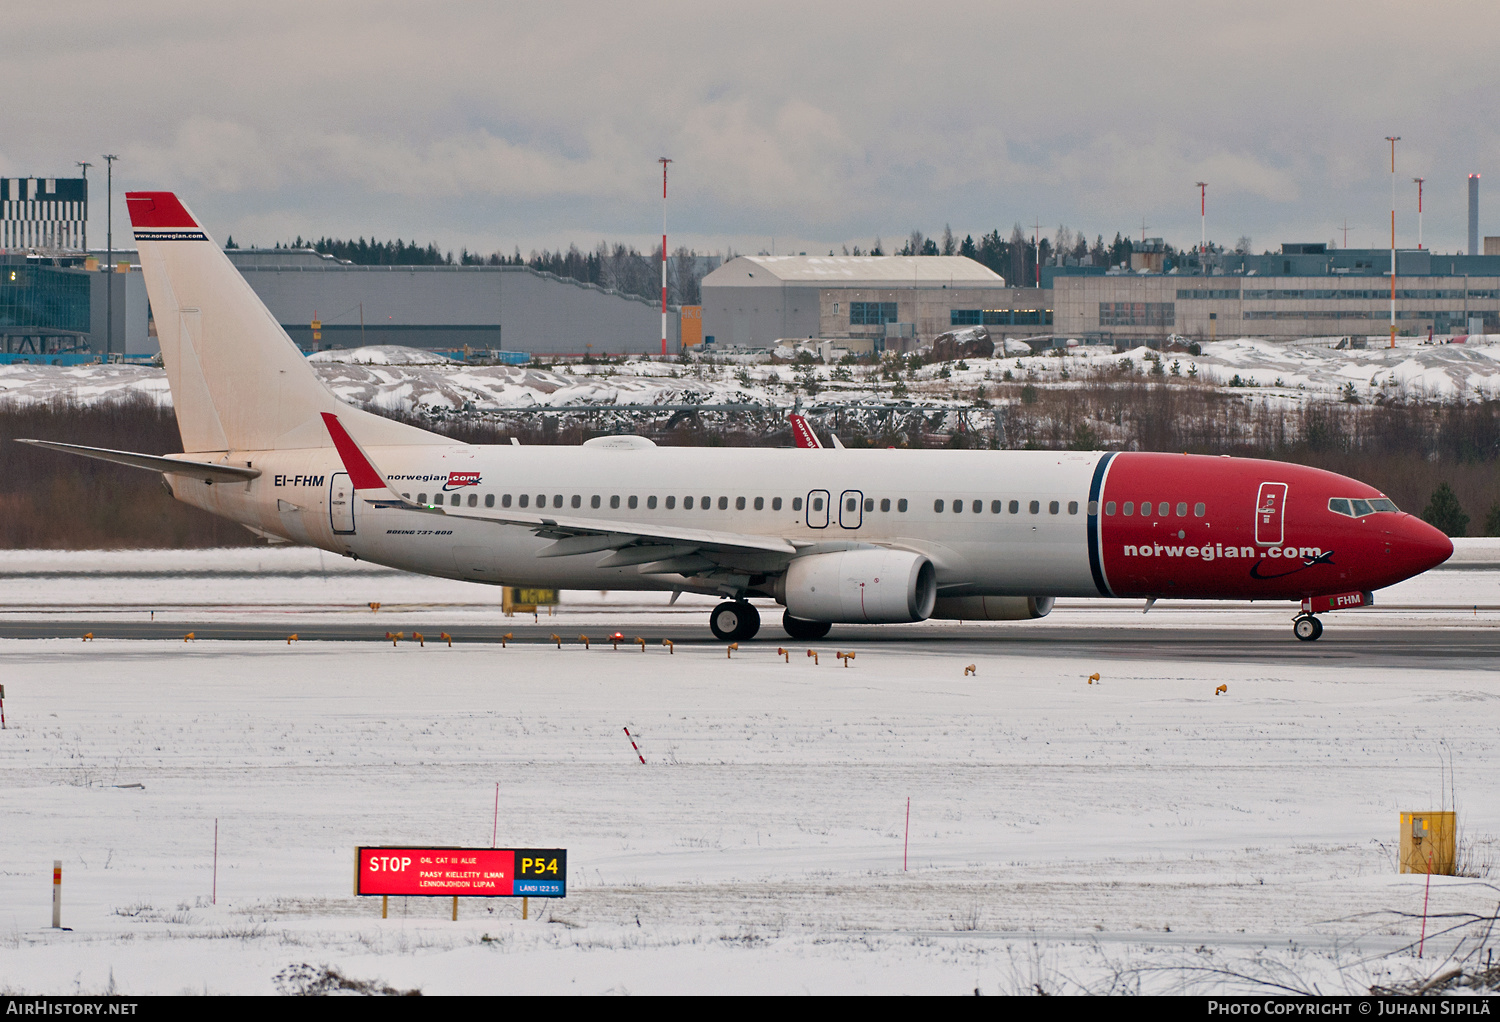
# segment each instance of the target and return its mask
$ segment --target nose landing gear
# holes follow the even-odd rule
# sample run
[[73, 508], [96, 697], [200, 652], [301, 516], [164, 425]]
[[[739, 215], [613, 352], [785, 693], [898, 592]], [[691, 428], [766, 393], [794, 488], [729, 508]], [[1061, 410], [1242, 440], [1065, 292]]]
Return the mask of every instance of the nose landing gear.
[[1305, 641], [1315, 641], [1320, 637], [1323, 631], [1323, 626], [1318, 618], [1310, 614], [1300, 614], [1293, 620], [1293, 633], [1298, 640]]
[[733, 642], [746, 641], [756, 636], [760, 626], [760, 616], [755, 607], [747, 601], [727, 601], [715, 607], [710, 617], [710, 627], [715, 637], [723, 641]]

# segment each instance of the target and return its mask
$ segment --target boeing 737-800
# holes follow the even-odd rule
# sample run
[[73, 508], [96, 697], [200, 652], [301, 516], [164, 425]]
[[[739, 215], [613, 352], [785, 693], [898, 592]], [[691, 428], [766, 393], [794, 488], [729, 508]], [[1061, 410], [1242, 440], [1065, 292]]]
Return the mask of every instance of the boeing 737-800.
[[1272, 461], [1156, 453], [1100, 452], [661, 448], [642, 436], [602, 436], [577, 447], [467, 445], [345, 404], [322, 384], [301, 352], [185, 206], [170, 192], [136, 192], [127, 200], [185, 453], [160, 456], [50, 443], [44, 446], [158, 471], [177, 499], [243, 524], [258, 533], [414, 572], [491, 584], [590, 589], [683, 591], [723, 596], [709, 618], [714, 635], [732, 641], [754, 637], [761, 622], [750, 597], [771, 598], [784, 607], [782, 625], [793, 638], [819, 638], [835, 623], [880, 624], [947, 618], [971, 621], [1036, 618], [1048, 613], [1056, 597], [1171, 598], [1300, 601], [1292, 627], [1299, 640], [1319, 637], [1319, 612], [1369, 604], [1372, 592], [1438, 565], [1453, 552], [1449, 539], [1366, 484], [1325, 471]]

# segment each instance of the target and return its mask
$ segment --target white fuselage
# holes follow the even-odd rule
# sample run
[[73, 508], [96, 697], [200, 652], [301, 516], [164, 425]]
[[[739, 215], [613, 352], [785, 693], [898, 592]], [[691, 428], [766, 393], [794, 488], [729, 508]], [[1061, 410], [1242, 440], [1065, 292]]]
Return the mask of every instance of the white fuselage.
[[263, 472], [251, 482], [204, 483], [185, 474], [172, 480], [178, 498], [266, 533], [404, 570], [494, 584], [603, 589], [695, 589], [681, 575], [644, 573], [641, 566], [599, 567], [601, 552], [539, 557], [552, 543], [526, 527], [483, 520], [487, 511], [549, 512], [575, 519], [778, 537], [813, 551], [871, 544], [915, 551], [930, 557], [945, 595], [1097, 595], [1088, 560], [1086, 504], [1098, 453], [798, 449], [454, 446], [372, 446], [366, 451], [394, 491], [413, 501], [444, 507], [445, 515], [374, 504], [351, 493], [339, 455], [331, 448], [232, 453], [228, 460]]

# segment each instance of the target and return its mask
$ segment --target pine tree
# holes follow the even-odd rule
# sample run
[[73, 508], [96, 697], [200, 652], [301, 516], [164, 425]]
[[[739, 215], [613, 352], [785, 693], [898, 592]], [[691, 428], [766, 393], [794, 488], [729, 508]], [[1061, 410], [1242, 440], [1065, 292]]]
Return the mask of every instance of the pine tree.
[[1456, 496], [1447, 482], [1442, 482], [1434, 492], [1428, 505], [1421, 513], [1420, 517], [1450, 537], [1465, 535], [1470, 519], [1463, 510]]

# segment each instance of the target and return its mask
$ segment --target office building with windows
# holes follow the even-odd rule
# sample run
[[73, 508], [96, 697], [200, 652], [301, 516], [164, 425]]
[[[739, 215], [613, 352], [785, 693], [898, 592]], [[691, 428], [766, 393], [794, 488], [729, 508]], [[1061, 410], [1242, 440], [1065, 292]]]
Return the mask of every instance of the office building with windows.
[[[1088, 340], [1111, 341], [1122, 347], [1176, 335], [1198, 340], [1246, 336], [1288, 340], [1303, 337], [1380, 335], [1389, 331], [1391, 302], [1390, 251], [1378, 249], [1330, 249], [1325, 244], [1285, 243], [1276, 254], [1224, 254], [1208, 275], [1165, 273], [1056, 274], [1051, 278], [1058, 332]], [[1500, 256], [1437, 255], [1427, 250], [1397, 250], [1395, 291], [1397, 331], [1405, 335], [1500, 333]]]

